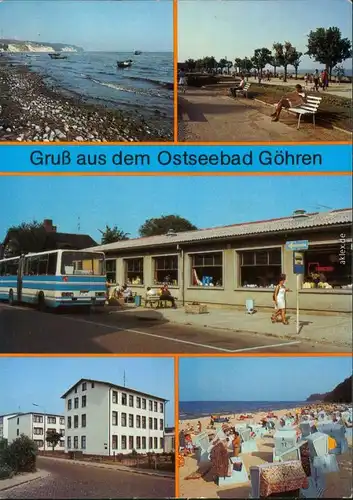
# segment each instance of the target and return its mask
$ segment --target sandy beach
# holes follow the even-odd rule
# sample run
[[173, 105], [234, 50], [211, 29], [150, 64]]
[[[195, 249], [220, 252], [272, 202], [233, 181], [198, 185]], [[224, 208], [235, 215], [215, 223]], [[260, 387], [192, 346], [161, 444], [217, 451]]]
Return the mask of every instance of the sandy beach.
[[32, 72], [25, 66], [12, 64], [3, 54], [0, 58], [0, 141], [39, 142], [136, 142], [169, 141], [173, 140], [171, 127], [164, 126], [160, 118], [157, 114], [155, 120], [148, 120], [138, 111], [128, 113], [90, 102], [83, 96], [72, 92], [68, 93], [63, 89], [47, 85], [41, 76]]
[[[242, 484], [219, 487], [214, 483], [212, 473], [208, 465], [198, 468], [197, 461], [195, 455], [185, 456], [185, 464], [179, 468], [179, 496], [185, 498], [248, 498], [251, 492], [251, 481]], [[339, 498], [350, 497], [352, 481], [352, 437], [348, 438], [349, 452], [337, 456], [340, 472], [325, 475], [326, 486], [323, 498]], [[242, 454], [241, 457], [248, 473], [251, 466], [255, 466], [267, 462], [273, 462], [272, 451], [274, 446], [272, 437], [268, 432], [263, 437], [256, 439], [258, 451], [250, 454]], [[197, 429], [198, 420], [201, 422], [202, 431], [207, 431], [211, 435], [216, 432], [210, 428], [210, 417], [183, 420], [179, 422], [179, 430], [187, 432], [191, 429]], [[251, 418], [240, 420], [240, 413], [223, 416], [229, 418], [229, 426], [235, 426], [242, 424], [259, 424], [262, 418], [266, 417], [269, 411], [252, 413]], [[273, 411], [279, 419], [290, 413], [295, 414], [295, 407]], [[185, 479], [198, 470], [203, 476], [195, 479]], [[334, 409], [334, 405], [319, 405], [328, 412]], [[196, 434], [191, 432], [193, 440]]]

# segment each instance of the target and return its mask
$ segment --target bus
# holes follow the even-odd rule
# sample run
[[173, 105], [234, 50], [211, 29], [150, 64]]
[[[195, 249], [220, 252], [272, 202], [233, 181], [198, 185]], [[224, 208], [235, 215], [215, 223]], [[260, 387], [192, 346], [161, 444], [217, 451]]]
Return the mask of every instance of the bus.
[[24, 255], [0, 260], [0, 300], [5, 300], [11, 305], [24, 303], [35, 304], [39, 310], [44, 310], [48, 307], [52, 308], [74, 306], [104, 306], [106, 301], [106, 286], [105, 255], [101, 252], [80, 251], [72, 250], [55, 250]]

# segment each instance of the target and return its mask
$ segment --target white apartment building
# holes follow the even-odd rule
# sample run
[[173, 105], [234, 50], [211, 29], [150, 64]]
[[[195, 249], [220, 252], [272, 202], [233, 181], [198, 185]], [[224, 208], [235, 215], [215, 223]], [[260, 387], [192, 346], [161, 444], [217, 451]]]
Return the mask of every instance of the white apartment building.
[[85, 454], [102, 455], [129, 454], [134, 450], [138, 453], [145, 453], [149, 452], [162, 453], [164, 449], [165, 407], [167, 400], [156, 396], [106, 382], [87, 379], [81, 379], [66, 392], [62, 397], [65, 401], [66, 441], [65, 452], [80, 451]]
[[8, 414], [0, 415], [0, 440], [3, 439], [8, 439], [8, 420], [12, 417], [16, 415], [18, 413], [10, 413], [12, 414]]
[[32, 413], [19, 413], [8, 419], [8, 442], [10, 443], [22, 434], [26, 435], [36, 443], [39, 450], [43, 451], [48, 450], [52, 450], [52, 445], [46, 441], [47, 431], [54, 431], [62, 435], [62, 439], [54, 449], [64, 451], [65, 443], [65, 418], [63, 415], [59, 415], [44, 413]]

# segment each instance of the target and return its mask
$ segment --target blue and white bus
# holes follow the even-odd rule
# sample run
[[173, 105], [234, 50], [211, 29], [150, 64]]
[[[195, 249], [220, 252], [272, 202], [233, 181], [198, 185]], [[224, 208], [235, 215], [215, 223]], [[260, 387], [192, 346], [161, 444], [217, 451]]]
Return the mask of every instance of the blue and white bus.
[[106, 284], [105, 261], [104, 253], [98, 252], [67, 250], [55, 250], [45, 252], [29, 254], [0, 260], [0, 300], [6, 300], [12, 305], [16, 303], [28, 303], [35, 304], [41, 311], [47, 307], [74, 306], [104, 306], [106, 299]]

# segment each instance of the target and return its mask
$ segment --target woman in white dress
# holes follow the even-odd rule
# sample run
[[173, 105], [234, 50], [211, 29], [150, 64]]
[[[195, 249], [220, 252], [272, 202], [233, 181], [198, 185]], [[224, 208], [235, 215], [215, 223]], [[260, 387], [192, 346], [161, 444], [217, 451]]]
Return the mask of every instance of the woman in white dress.
[[281, 321], [284, 325], [288, 325], [288, 322], [286, 318], [286, 292], [290, 290], [285, 287], [285, 281], [286, 277], [281, 275], [279, 282], [274, 291], [273, 297], [275, 304], [275, 311], [271, 318], [272, 323], [276, 323], [279, 316], [281, 317]]

